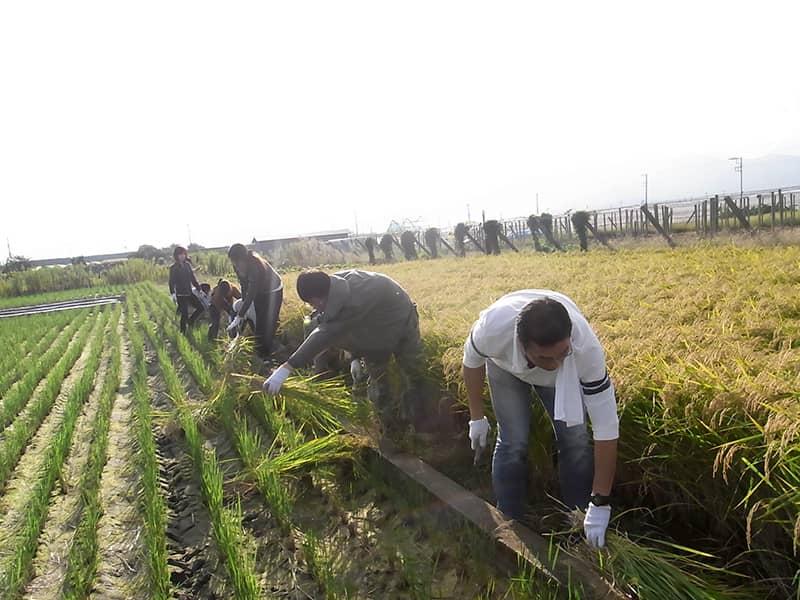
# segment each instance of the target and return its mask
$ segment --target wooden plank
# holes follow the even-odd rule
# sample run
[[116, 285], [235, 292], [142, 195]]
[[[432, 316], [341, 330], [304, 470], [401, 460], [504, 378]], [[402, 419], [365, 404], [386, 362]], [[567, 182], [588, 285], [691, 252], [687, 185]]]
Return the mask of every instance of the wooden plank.
[[614, 599], [621, 600], [625, 597], [615, 590], [612, 585], [599, 576], [588, 563], [561, 550], [554, 565], [550, 562], [551, 547], [549, 541], [518, 522], [506, 519], [498, 509], [440, 473], [416, 457], [399, 452], [389, 440], [382, 440], [378, 451], [380, 456], [493, 539], [501, 549], [526, 562], [565, 587], [570, 579], [580, 581], [584, 586], [585, 597], [594, 600]]

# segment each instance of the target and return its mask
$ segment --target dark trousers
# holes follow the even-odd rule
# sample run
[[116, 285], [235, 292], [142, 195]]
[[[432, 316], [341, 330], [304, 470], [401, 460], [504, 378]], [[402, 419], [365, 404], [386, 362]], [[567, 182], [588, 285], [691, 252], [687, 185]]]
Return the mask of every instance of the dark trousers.
[[[188, 325], [192, 325], [202, 313], [204, 309], [203, 305], [197, 297], [192, 294], [190, 295], [178, 295], [177, 298], [178, 308], [181, 316], [180, 321], [180, 329], [184, 334]], [[189, 310], [190, 306], [195, 308], [194, 312], [189, 317]]]
[[[418, 314], [415, 307], [410, 315], [405, 333], [392, 353], [377, 355], [364, 355], [364, 363], [368, 374], [367, 393], [374, 406], [383, 425], [391, 424], [397, 411], [402, 421], [411, 423], [418, 432], [427, 432], [430, 428], [430, 383], [427, 376], [424, 349], [420, 335]], [[400, 373], [402, 388], [402, 397], [398, 412], [392, 405], [388, 373], [388, 364], [393, 354]]]
[[[210, 322], [208, 332], [208, 340], [214, 340], [218, 337], [221, 317], [222, 313], [212, 304], [209, 308], [209, 318]], [[231, 318], [232, 318], [236, 315], [230, 314]]]
[[279, 317], [283, 296], [283, 289], [277, 291], [256, 296], [254, 303], [256, 315], [256, 328], [255, 326], [256, 349], [262, 357], [268, 356], [272, 349], [273, 340], [278, 327]]

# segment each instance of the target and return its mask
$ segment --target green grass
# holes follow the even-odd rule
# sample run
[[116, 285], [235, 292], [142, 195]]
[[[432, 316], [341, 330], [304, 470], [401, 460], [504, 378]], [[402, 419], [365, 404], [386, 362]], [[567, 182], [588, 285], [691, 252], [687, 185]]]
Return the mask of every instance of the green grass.
[[22, 295], [15, 295], [8, 297], [3, 297], [5, 294], [0, 293], [0, 309], [49, 303], [82, 298], [88, 298], [119, 294], [124, 290], [124, 287], [119, 285], [98, 285], [58, 291], [47, 291], [39, 293], [33, 293]]

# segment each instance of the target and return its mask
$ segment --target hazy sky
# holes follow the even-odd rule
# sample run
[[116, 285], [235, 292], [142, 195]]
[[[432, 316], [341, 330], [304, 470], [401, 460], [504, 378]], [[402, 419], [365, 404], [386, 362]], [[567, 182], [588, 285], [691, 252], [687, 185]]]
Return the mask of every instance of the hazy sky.
[[[430, 225], [452, 224], [484, 209], [494, 218], [530, 214], [538, 191], [541, 211], [608, 204], [610, 187], [633, 203], [641, 197], [642, 173], [691, 156], [719, 157], [800, 154], [800, 2], [526, 2], [250, 2], [36, 2], [0, 2], [0, 237], [10, 239], [12, 251], [34, 257], [67, 256], [189, 241], [212, 245], [335, 228], [384, 229], [392, 218], [422, 218]], [[652, 181], [650, 195], [658, 199], [658, 186]]]

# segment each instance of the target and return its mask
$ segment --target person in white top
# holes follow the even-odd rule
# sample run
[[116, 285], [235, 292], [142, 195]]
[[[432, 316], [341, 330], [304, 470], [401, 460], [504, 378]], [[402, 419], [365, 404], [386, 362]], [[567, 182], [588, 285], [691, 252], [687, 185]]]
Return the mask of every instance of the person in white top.
[[[532, 393], [534, 389], [552, 420], [558, 448], [559, 475], [562, 500], [571, 509], [586, 509], [584, 528], [587, 540], [592, 546], [603, 547], [611, 512], [610, 497], [615, 473], [619, 427], [614, 388], [607, 371], [604, 350], [588, 322], [571, 299], [554, 291], [533, 289], [511, 292], [481, 312], [464, 344], [463, 373], [470, 409], [469, 435], [473, 451], [486, 447], [490, 426], [484, 412], [483, 387], [487, 374], [493, 410], [497, 419], [498, 434], [492, 461], [492, 479], [498, 507], [510, 519], [518, 519], [523, 515], [527, 486], [527, 461]], [[585, 418], [587, 412], [592, 426], [593, 449]]]

